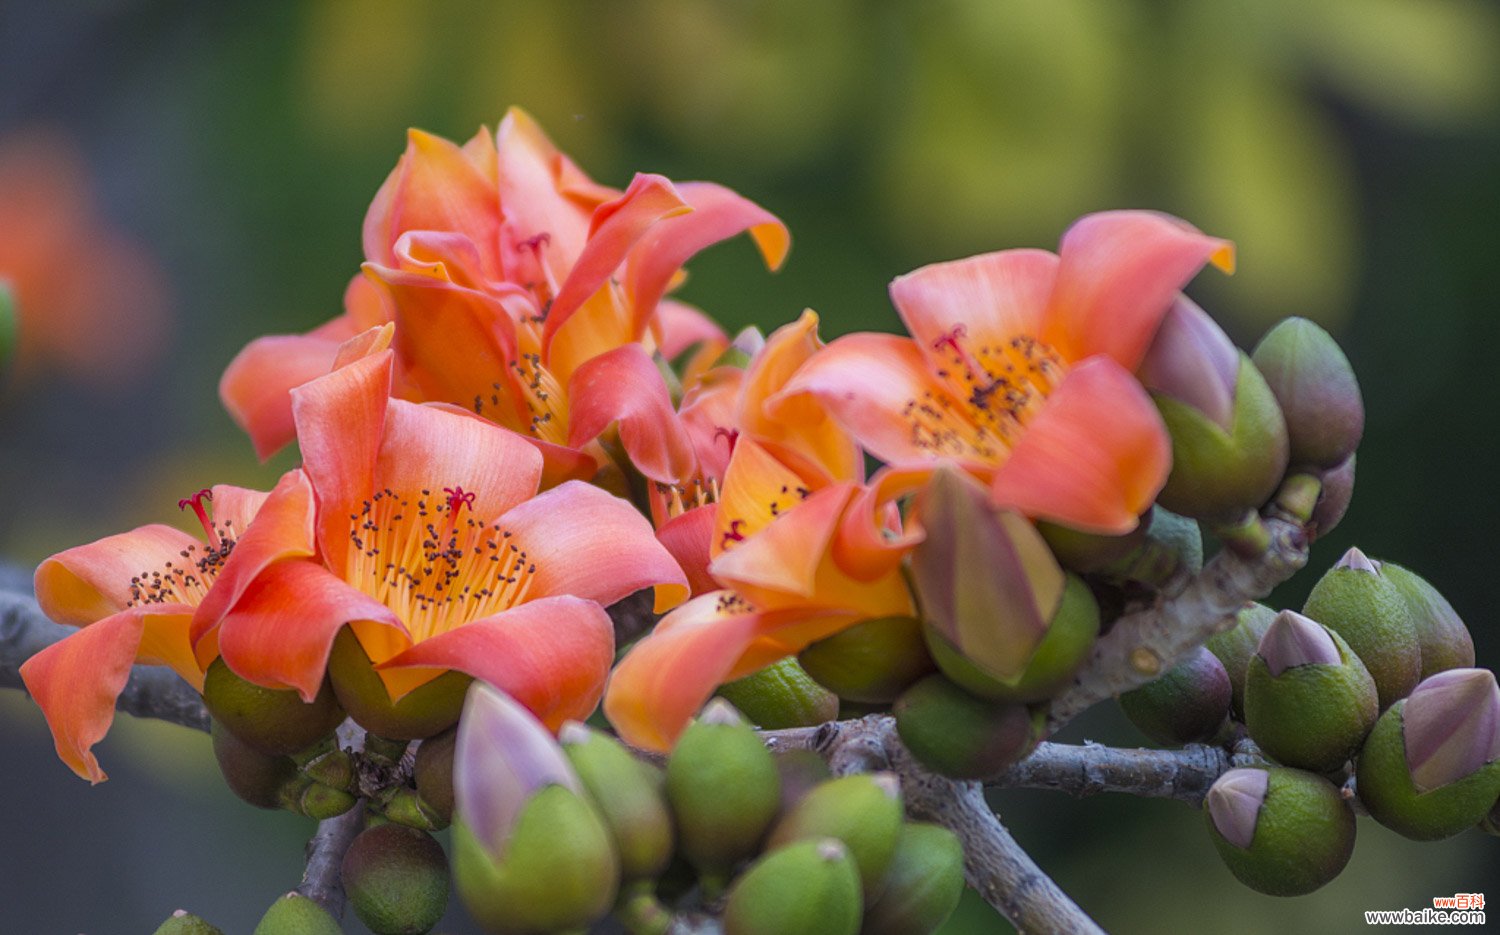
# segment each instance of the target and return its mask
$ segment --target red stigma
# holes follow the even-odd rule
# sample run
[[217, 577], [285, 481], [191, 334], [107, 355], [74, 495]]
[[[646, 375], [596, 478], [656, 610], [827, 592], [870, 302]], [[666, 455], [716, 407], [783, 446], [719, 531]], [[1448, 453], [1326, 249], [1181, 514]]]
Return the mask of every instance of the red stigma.
[[212, 501], [213, 497], [211, 490], [206, 488], [201, 490], [189, 498], [179, 499], [178, 504], [179, 509], [183, 510], [191, 507], [203, 528], [210, 547], [217, 550], [221, 545], [219, 537], [214, 528], [204, 504]]
[[730, 522], [728, 530], [722, 534], [721, 547], [726, 547], [730, 541], [743, 541], [746, 537], [738, 529], [746, 522], [741, 519], [735, 519]]
[[442, 488], [448, 496], [447, 501], [450, 515], [455, 517], [462, 507], [467, 506], [472, 510], [476, 495], [472, 492], [467, 492], [460, 486]]
[[550, 234], [546, 232], [541, 232], [531, 237], [517, 242], [517, 250], [529, 250], [539, 256], [542, 248], [550, 244]]
[[962, 349], [958, 343], [960, 338], [966, 337], [967, 333], [966, 327], [963, 323], [959, 323], [935, 339], [932, 346], [936, 350], [940, 350], [945, 347], [951, 347], [956, 353], [963, 354]]
[[715, 442], [718, 438], [723, 437], [727, 439], [730, 452], [732, 453], [738, 438], [740, 434], [739, 430], [720, 427], [717, 427], [713, 436]]

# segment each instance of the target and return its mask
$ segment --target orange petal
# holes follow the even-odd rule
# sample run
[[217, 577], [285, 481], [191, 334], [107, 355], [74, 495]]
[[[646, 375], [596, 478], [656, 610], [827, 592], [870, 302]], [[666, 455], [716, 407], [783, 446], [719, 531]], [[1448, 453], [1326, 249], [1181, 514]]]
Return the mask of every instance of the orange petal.
[[[408, 132], [407, 149], [373, 201], [364, 222], [363, 239], [366, 260], [395, 266], [394, 245], [401, 235], [410, 230], [459, 231], [477, 244], [498, 244], [499, 200], [495, 185], [458, 144], [414, 128]], [[490, 278], [501, 276], [497, 261], [487, 257]]]
[[295, 689], [308, 703], [317, 695], [322, 683], [332, 642], [344, 624], [364, 620], [404, 632], [403, 625], [388, 608], [347, 584], [313, 561], [290, 560], [277, 563], [263, 570], [220, 622], [218, 636], [219, 652], [230, 669], [243, 678], [266, 687]]
[[[549, 349], [554, 337], [572, 314], [612, 276], [635, 244], [658, 222], [691, 211], [690, 207], [681, 199], [670, 181], [660, 175], [638, 174], [624, 194], [617, 200], [597, 207], [591, 219], [588, 238], [584, 247], [560, 288], [548, 312], [544, 330], [544, 348]], [[632, 331], [636, 334], [644, 332], [645, 320], [636, 319]]]
[[404, 494], [430, 489], [439, 498], [442, 488], [460, 488], [476, 496], [470, 507], [474, 517], [487, 520], [496, 517], [535, 494], [542, 474], [542, 456], [522, 437], [492, 423], [432, 407], [390, 399], [372, 490], [389, 489]]
[[1134, 530], [1140, 514], [1154, 501], [1170, 470], [1170, 442], [1157, 410], [1140, 384], [1115, 361], [1099, 356], [1072, 368], [1029, 425], [993, 479], [991, 490], [995, 505], [1014, 508], [1031, 517], [1050, 520], [1088, 532], [1116, 535]]
[[200, 541], [177, 529], [159, 524], [152, 524], [63, 551], [43, 561], [35, 572], [34, 584], [37, 600], [48, 617], [60, 623], [83, 626], [121, 611], [132, 601], [131, 578], [165, 570], [167, 562], [182, 562], [181, 552], [203, 545]]
[[630, 254], [625, 281], [637, 321], [642, 324], [654, 311], [680, 269], [692, 256], [707, 247], [748, 230], [768, 267], [774, 270], [783, 262], [790, 245], [790, 237], [786, 226], [770, 212], [723, 186], [706, 182], [684, 182], [676, 188], [693, 210], [687, 214], [664, 221], [652, 228]]
[[846, 573], [862, 580], [873, 580], [896, 571], [907, 554], [924, 537], [921, 528], [903, 528], [897, 501], [924, 486], [935, 467], [930, 463], [910, 466], [886, 466], [874, 477], [869, 485], [861, 486], [846, 511], [833, 545], [834, 558]]
[[[214, 633], [221, 619], [263, 570], [274, 562], [311, 556], [316, 552], [315, 535], [316, 509], [311, 485], [303, 471], [298, 469], [286, 473], [255, 514], [252, 522], [236, 528], [241, 530], [233, 549], [204, 598], [195, 609], [189, 635], [199, 666], [205, 669], [218, 654], [218, 642]], [[216, 519], [221, 515], [217, 491], [214, 503]]]
[[1209, 261], [1226, 272], [1233, 272], [1234, 246], [1226, 240], [1207, 236], [1182, 220], [1164, 214], [1142, 211], [1111, 211], [1084, 216], [1062, 236], [1056, 287], [1051, 299], [1042, 336], [1070, 362], [1100, 354], [1108, 355], [1132, 372], [1138, 366], [1162, 318], [1181, 288]]
[[877, 457], [889, 463], [933, 460], [939, 457], [953, 458], [979, 471], [998, 456], [993, 442], [982, 442], [968, 414], [967, 402], [959, 401], [933, 373], [921, 349], [910, 338], [878, 333], [855, 333], [836, 339], [799, 369], [781, 393], [771, 399], [773, 407], [800, 393], [812, 393], [853, 433], [858, 443]]
[[585, 246], [593, 205], [587, 200], [576, 200], [563, 191], [564, 177], [565, 159], [534, 120], [522, 110], [512, 107], [497, 129], [498, 187], [503, 218], [517, 242], [544, 234], [549, 238], [541, 256], [549, 274], [556, 283], [562, 283]]
[[[819, 568], [830, 546], [844, 509], [854, 491], [853, 485], [839, 484], [816, 491], [799, 503], [794, 496], [768, 524], [739, 541], [727, 543], [709, 566], [714, 577], [745, 595], [758, 606], [768, 607], [786, 602], [779, 597], [785, 596], [806, 601], [816, 594]], [[730, 508], [726, 502], [721, 508], [721, 517]]]
[[627, 502], [594, 486], [571, 480], [512, 509], [497, 520], [497, 524], [515, 535], [514, 541], [536, 567], [528, 593], [534, 597], [573, 595], [607, 606], [643, 588], [656, 586], [656, 611], [677, 605], [688, 596], [688, 580], [669, 552], [657, 540], [648, 521]]
[[696, 463], [692, 440], [678, 418], [663, 376], [645, 350], [639, 344], [628, 344], [584, 362], [573, 375], [568, 387], [571, 408], [569, 414], [569, 446], [578, 448], [600, 436], [612, 424], [617, 422], [621, 443], [632, 462], [647, 478], [664, 483], [681, 483], [693, 475]]
[[305, 470], [318, 497], [320, 509], [319, 545], [331, 567], [343, 567], [347, 546], [348, 515], [377, 488], [374, 484], [376, 460], [384, 428], [392, 375], [393, 351], [387, 350], [348, 365], [304, 385], [293, 392], [293, 409]]
[[[190, 608], [180, 605], [164, 605], [150, 612], [134, 607], [103, 619], [38, 652], [19, 668], [27, 690], [41, 709], [53, 734], [57, 754], [76, 774], [96, 784], [107, 778], [90, 749], [106, 735], [113, 721], [116, 701], [126, 684], [146, 633], [157, 650], [175, 643], [187, 651], [186, 634]], [[196, 687], [201, 687], [202, 675], [190, 666]]]
[[911, 334], [921, 348], [936, 360], [945, 359], [932, 353], [946, 337], [965, 337], [974, 347], [1002, 345], [1016, 335], [1039, 336], [1047, 304], [1057, 276], [1059, 257], [1047, 251], [1017, 248], [923, 267], [895, 279], [890, 286], [891, 298]]
[[328, 372], [333, 365], [340, 343], [353, 334], [352, 323], [341, 315], [308, 335], [275, 335], [258, 338], [244, 347], [228, 365], [219, 383], [219, 397], [234, 422], [249, 435], [258, 457], [264, 460], [295, 439], [290, 390]]
[[693, 594], [701, 594], [719, 587], [709, 574], [710, 544], [714, 530], [716, 505], [710, 504], [690, 509], [662, 524], [657, 531], [657, 538], [683, 569]]
[[677, 300], [662, 300], [656, 307], [656, 317], [661, 329], [660, 350], [668, 360], [673, 360], [695, 345], [716, 347], [715, 356], [728, 346], [729, 340], [722, 327], [700, 309]]
[[710, 542], [711, 555], [716, 556], [734, 543], [755, 535], [775, 519], [811, 495], [813, 489], [795, 472], [752, 438], [743, 436], [736, 440], [724, 475], [714, 533]]
[[797, 321], [773, 332], [745, 372], [739, 427], [809, 481], [818, 484], [839, 480], [859, 481], [863, 478], [863, 458], [856, 444], [831, 416], [821, 401], [809, 394], [776, 395], [802, 366], [824, 347], [817, 335], [818, 315], [806, 309]]
[[424, 669], [450, 669], [460, 671], [498, 687], [527, 707], [554, 732], [564, 721], [586, 719], [598, 704], [614, 655], [613, 622], [596, 602], [569, 596], [552, 596], [529, 602], [427, 639], [380, 665], [379, 670]]

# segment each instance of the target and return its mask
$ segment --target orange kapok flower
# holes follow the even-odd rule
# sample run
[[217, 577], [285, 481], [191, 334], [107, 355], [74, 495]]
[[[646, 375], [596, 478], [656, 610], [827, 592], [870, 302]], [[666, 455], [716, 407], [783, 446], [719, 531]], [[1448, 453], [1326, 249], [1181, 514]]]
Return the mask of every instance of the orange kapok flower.
[[779, 266], [789, 245], [786, 229], [773, 215], [721, 186], [703, 182], [672, 183], [658, 175], [639, 174], [623, 193], [595, 183], [557, 149], [528, 115], [513, 108], [492, 138], [484, 129], [462, 146], [420, 131], [410, 132], [407, 150], [376, 196], [364, 222], [364, 277], [349, 287], [343, 324], [332, 323], [306, 336], [262, 338], [242, 351], [225, 374], [220, 394], [263, 456], [292, 440], [288, 390], [331, 363], [339, 341], [383, 320], [397, 323], [395, 393], [404, 399], [456, 404], [528, 437], [545, 454], [548, 483], [567, 477], [590, 477], [600, 460], [590, 444], [614, 423], [633, 463], [652, 479], [678, 483], [692, 472], [692, 453], [650, 352], [664, 340], [656, 315], [662, 296], [682, 278], [681, 264], [706, 246], [748, 230], [771, 267]]
[[335, 370], [294, 390], [294, 419], [303, 456], [302, 480], [316, 498], [284, 523], [289, 560], [242, 572], [232, 559], [222, 574], [242, 583], [240, 590], [200, 605], [191, 636], [200, 661], [218, 653], [239, 676], [268, 687], [296, 689], [306, 700], [318, 692], [336, 635], [348, 624], [394, 702], [451, 669], [490, 682], [522, 702], [551, 727], [588, 716], [597, 703], [614, 653], [613, 627], [602, 606], [654, 585], [660, 610], [687, 596], [684, 575], [632, 505], [588, 484], [569, 482], [538, 495], [543, 456], [521, 436], [467, 412], [390, 398], [394, 359], [388, 326], [349, 341]]
[[1059, 253], [1027, 249], [1008, 250], [924, 267], [893, 281], [890, 294], [912, 337], [865, 333], [839, 338], [797, 373], [782, 394], [812, 393], [852, 430], [859, 443], [894, 469], [913, 476], [941, 461], [955, 462], [989, 485], [994, 504], [1084, 530], [1109, 534], [1129, 532], [1159, 491], [1170, 469], [1170, 444], [1157, 410], [1133, 374], [1180, 288], [1208, 262], [1231, 270], [1232, 246], [1169, 216], [1136, 210], [1085, 215], [1063, 235]]
[[[34, 578], [38, 602], [50, 618], [82, 629], [35, 654], [20, 667], [21, 677], [49, 723], [59, 757], [80, 776], [98, 784], [107, 777], [90, 749], [106, 735], [134, 663], [168, 666], [200, 692], [211, 655], [200, 661], [188, 640], [191, 618], [203, 599], [220, 586], [218, 579], [231, 555], [243, 551], [239, 561], [248, 567], [266, 558], [252, 521], [269, 498], [266, 493], [221, 484], [178, 504], [193, 510], [205, 530], [202, 540], [165, 524], [148, 525], [58, 553], [41, 563]], [[272, 495], [280, 500], [296, 494], [295, 485], [285, 478]]]

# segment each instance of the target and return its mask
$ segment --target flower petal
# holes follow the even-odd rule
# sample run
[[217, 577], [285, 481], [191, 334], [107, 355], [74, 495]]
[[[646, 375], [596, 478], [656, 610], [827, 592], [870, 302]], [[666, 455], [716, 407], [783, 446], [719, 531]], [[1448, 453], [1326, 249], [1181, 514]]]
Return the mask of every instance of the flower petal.
[[1043, 250], [1014, 249], [925, 266], [895, 279], [890, 286], [890, 296], [914, 340], [930, 355], [945, 337], [964, 336], [976, 345], [1002, 345], [1016, 335], [1038, 336], [1056, 279], [1059, 261], [1056, 255]]
[[655, 535], [683, 570], [693, 594], [701, 594], [719, 587], [709, 573], [710, 545], [713, 535], [717, 505], [707, 504], [689, 509], [662, 524]]
[[715, 357], [728, 345], [730, 340], [721, 326], [700, 309], [686, 303], [674, 300], [661, 300], [656, 308], [656, 319], [660, 323], [661, 335], [659, 346], [663, 356], [670, 360], [674, 360], [695, 345], [715, 348]]
[[462, 488], [476, 497], [470, 505], [473, 516], [482, 519], [493, 519], [536, 493], [542, 472], [542, 455], [522, 437], [485, 420], [467, 417], [439, 408], [390, 399], [376, 467], [374, 490], [389, 489], [405, 495], [428, 489], [437, 498], [443, 488]]
[[832, 417], [821, 400], [809, 394], [777, 395], [795, 373], [824, 347], [817, 335], [818, 315], [806, 309], [797, 321], [774, 331], [745, 371], [738, 427], [811, 483], [822, 484], [838, 480], [858, 481], [863, 478], [863, 457], [853, 440]]
[[569, 596], [553, 596], [522, 604], [499, 614], [473, 622], [422, 641], [377, 667], [383, 674], [392, 670], [448, 669], [460, 671], [498, 687], [524, 705], [555, 733], [565, 721], [586, 719], [598, 704], [614, 655], [614, 634], [612, 620], [596, 602]]
[[333, 365], [340, 343], [355, 333], [350, 320], [341, 315], [307, 335], [275, 335], [258, 338], [246, 345], [228, 365], [219, 383], [219, 397], [234, 422], [249, 435], [257, 456], [263, 461], [295, 439], [290, 390], [328, 372]]
[[1233, 270], [1234, 254], [1231, 242], [1205, 235], [1184, 221], [1168, 215], [1143, 211], [1110, 211], [1087, 215], [1076, 222], [1062, 237], [1057, 282], [1041, 337], [1072, 362], [1102, 353], [1132, 371], [1137, 367], [1169, 306], [1183, 286], [1209, 261], [1227, 273]]
[[643, 588], [656, 586], [656, 610], [674, 606], [687, 597], [687, 579], [671, 555], [657, 540], [648, 521], [627, 502], [600, 489], [578, 481], [569, 481], [513, 508], [496, 522], [514, 535], [514, 541], [536, 567], [528, 593], [534, 597], [569, 595], [585, 598], [607, 606]]
[[53, 734], [57, 754], [76, 774], [96, 784], [107, 778], [90, 749], [107, 733], [114, 717], [116, 701], [130, 677], [131, 668], [143, 648], [161, 654], [175, 643], [182, 652], [174, 653], [182, 663], [184, 656], [195, 686], [201, 688], [202, 676], [192, 665], [186, 635], [190, 609], [180, 605], [163, 605], [159, 611], [131, 608], [105, 618], [36, 653], [19, 668], [27, 690], [42, 711]]
[[[478, 245], [498, 244], [499, 202], [494, 184], [461, 147], [445, 139], [413, 128], [408, 133], [407, 149], [373, 201], [364, 221], [363, 240], [366, 260], [387, 265], [395, 265], [394, 246], [402, 234], [409, 230], [460, 231]], [[498, 264], [491, 260], [490, 278], [499, 278]]]
[[522, 110], [512, 107], [497, 129], [498, 183], [502, 215], [517, 242], [546, 234], [547, 242], [542, 258], [550, 276], [557, 283], [563, 282], [585, 245], [593, 204], [570, 197], [561, 188], [565, 158], [531, 117]]
[[199, 540], [175, 528], [159, 524], [152, 524], [63, 551], [44, 560], [36, 571], [34, 582], [36, 597], [43, 611], [55, 621], [76, 626], [87, 625], [123, 610], [136, 597], [132, 592], [132, 578], [164, 570], [168, 562], [182, 562], [181, 552], [203, 546]]
[[292, 560], [279, 562], [264, 569], [221, 620], [217, 633], [220, 654], [230, 669], [243, 678], [266, 687], [296, 689], [304, 701], [312, 702], [322, 684], [333, 639], [345, 624], [365, 621], [405, 632], [402, 624], [388, 608], [349, 585], [312, 561]]
[[833, 544], [833, 555], [840, 568], [853, 577], [863, 580], [873, 580], [895, 572], [909, 551], [925, 537], [920, 527], [903, 528], [897, 500], [921, 488], [932, 475], [935, 465], [929, 463], [909, 466], [886, 466], [868, 484], [860, 487], [847, 508]]
[[1171, 464], [1170, 441], [1155, 406], [1139, 383], [1114, 360], [1098, 356], [1072, 368], [1030, 424], [992, 480], [991, 491], [995, 505], [1017, 509], [1030, 517], [1050, 520], [1085, 531], [1114, 535], [1130, 532], [1163, 485]]
[[620, 440], [633, 465], [651, 480], [671, 484], [686, 481], [695, 471], [696, 461], [692, 440], [678, 418], [663, 376], [644, 348], [637, 344], [628, 344], [584, 362], [573, 375], [568, 388], [571, 407], [569, 414], [569, 446], [578, 448], [600, 436], [613, 423], [618, 423]]

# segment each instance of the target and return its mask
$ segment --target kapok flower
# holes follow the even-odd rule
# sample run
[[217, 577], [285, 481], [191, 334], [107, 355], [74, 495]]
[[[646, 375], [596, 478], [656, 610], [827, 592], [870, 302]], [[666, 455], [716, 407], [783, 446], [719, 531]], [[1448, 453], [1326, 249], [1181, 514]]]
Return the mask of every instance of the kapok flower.
[[1115, 534], [1128, 532], [1161, 488], [1170, 467], [1170, 444], [1156, 408], [1133, 374], [1179, 289], [1208, 261], [1230, 271], [1233, 246], [1164, 214], [1119, 210], [1084, 216], [1063, 236], [1059, 254], [1029, 249], [1009, 250], [923, 267], [892, 282], [891, 297], [913, 337], [860, 333], [838, 339], [797, 373], [782, 394], [810, 393], [820, 399], [872, 454], [906, 472], [941, 461], [955, 462], [989, 485], [994, 504], [1087, 531]]
[[[302, 479], [317, 501], [280, 518], [287, 550], [301, 553], [265, 568], [241, 569], [232, 558], [222, 573], [244, 583], [228, 600], [204, 602], [194, 620], [192, 637], [199, 661], [218, 653], [239, 676], [266, 687], [295, 689], [307, 700], [319, 690], [336, 636], [347, 624], [393, 702], [451, 669], [489, 682], [518, 699], [554, 729], [567, 719], [586, 717], [596, 705], [613, 656], [613, 626], [601, 607], [645, 587], [657, 586], [658, 609], [673, 606], [687, 595], [682, 571], [656, 540], [647, 521], [626, 502], [584, 483], [569, 482], [537, 496], [543, 458], [524, 438], [469, 413], [390, 398], [394, 359], [388, 326], [350, 340], [337, 369], [294, 390], [294, 419], [304, 460]], [[360, 716], [334, 671], [334, 689], [357, 720]]]
[[657, 481], [680, 482], [692, 471], [692, 453], [650, 352], [663, 338], [655, 318], [659, 301], [682, 276], [681, 265], [701, 248], [748, 230], [772, 268], [780, 264], [789, 243], [786, 229], [773, 215], [721, 186], [697, 181], [675, 185], [659, 175], [638, 174], [624, 193], [595, 183], [555, 147], [528, 115], [513, 108], [492, 138], [483, 130], [463, 146], [412, 130], [406, 152], [375, 198], [364, 222], [365, 280], [350, 287], [346, 324], [297, 338], [266, 337], [244, 349], [226, 372], [220, 392], [263, 456], [291, 440], [288, 390], [306, 378], [308, 366], [331, 363], [337, 340], [383, 319], [396, 322], [396, 392], [405, 399], [456, 404], [528, 437], [546, 455], [548, 479], [591, 476], [602, 457], [588, 446], [614, 423], [635, 466]]
[[897, 559], [866, 560], [864, 551], [845, 548], [851, 533], [875, 528], [865, 487], [848, 479], [810, 483], [761, 443], [742, 434], [735, 445], [716, 512], [708, 573], [725, 588], [700, 595], [664, 617], [653, 631], [626, 654], [612, 674], [605, 700], [605, 713], [625, 741], [646, 749], [667, 750], [719, 685], [744, 676], [866, 619], [913, 614], [915, 608]]
[[[203, 539], [162, 524], [147, 525], [58, 553], [42, 562], [35, 575], [35, 594], [44, 612], [53, 619], [82, 629], [32, 656], [20, 668], [21, 677], [49, 723], [59, 757], [80, 776], [98, 784], [107, 777], [90, 749], [106, 735], [134, 663], [168, 666], [200, 692], [212, 654], [200, 661], [189, 642], [191, 616], [206, 596], [221, 587], [218, 580], [231, 555], [238, 553], [241, 566], [251, 567], [272, 558], [264, 550], [264, 538], [249, 531], [268, 494], [221, 484], [180, 502], [179, 506], [192, 509], [203, 526]], [[296, 495], [296, 485], [289, 475], [271, 496], [279, 500]]]

